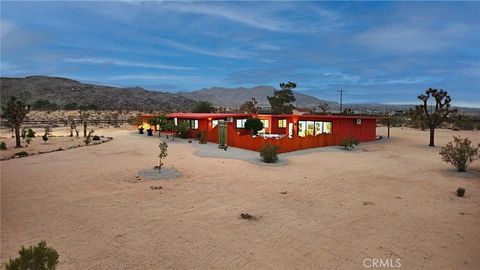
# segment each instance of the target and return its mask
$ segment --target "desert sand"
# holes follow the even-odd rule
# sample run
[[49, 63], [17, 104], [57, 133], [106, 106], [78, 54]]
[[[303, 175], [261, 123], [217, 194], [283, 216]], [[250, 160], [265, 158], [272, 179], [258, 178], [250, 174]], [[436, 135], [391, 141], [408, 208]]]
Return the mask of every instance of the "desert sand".
[[[442, 162], [438, 153], [440, 149], [455, 134], [470, 137], [475, 144], [480, 143], [480, 132], [437, 130], [437, 148], [428, 147], [428, 132], [409, 129], [393, 128], [392, 138], [362, 144], [353, 151], [345, 151], [332, 147], [279, 156], [289, 161], [277, 166], [267, 166], [239, 159], [206, 157], [195, 154], [201, 146], [180, 140], [170, 143], [166, 166], [177, 170], [182, 174], [178, 178], [166, 180], [137, 179], [138, 172], [156, 165], [159, 139], [137, 135], [134, 130], [106, 129], [101, 134], [116, 138], [109, 143], [0, 162], [1, 170], [1, 264], [16, 255], [21, 246], [45, 240], [60, 253], [59, 269], [367, 269], [362, 264], [365, 258], [401, 259], [401, 269], [478, 269], [480, 264], [480, 161], [474, 162], [467, 173], [456, 173], [454, 168]], [[256, 215], [257, 220], [239, 219], [240, 212]], [[465, 198], [456, 197], [455, 190], [461, 186], [466, 188]], [[386, 137], [386, 128], [379, 128], [377, 134]], [[164, 189], [150, 189], [160, 184]]]

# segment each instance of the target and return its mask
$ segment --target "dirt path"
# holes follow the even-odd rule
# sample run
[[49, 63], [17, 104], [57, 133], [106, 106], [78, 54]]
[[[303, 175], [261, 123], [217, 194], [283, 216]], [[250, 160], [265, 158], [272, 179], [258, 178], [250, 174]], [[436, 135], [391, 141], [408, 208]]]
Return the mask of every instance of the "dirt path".
[[[470, 174], [459, 174], [439, 160], [438, 149], [425, 146], [429, 135], [421, 131], [393, 129], [393, 139], [363, 144], [357, 151], [324, 151], [288, 156], [288, 163], [283, 166], [267, 167], [240, 160], [200, 157], [195, 155], [196, 148], [186, 143], [171, 143], [166, 165], [181, 171], [181, 178], [162, 181], [136, 180], [137, 172], [155, 165], [158, 152], [158, 140], [134, 136], [128, 131], [111, 129], [104, 136], [114, 136], [114, 141], [94, 147], [87, 147], [1, 162], [1, 267], [20, 247], [45, 240], [60, 253], [60, 269], [361, 269], [364, 258], [401, 258], [402, 269], [477, 269], [480, 264], [480, 162], [473, 163]], [[476, 143], [480, 142], [479, 132], [455, 132], [442, 130], [437, 132], [438, 146], [446, 143], [454, 133], [468, 136]], [[238, 217], [242, 212], [259, 216], [257, 221], [242, 220]], [[457, 198], [454, 193], [458, 186], [466, 187], [466, 198]], [[151, 185], [162, 185], [162, 190], [151, 190]], [[382, 128], [378, 134], [387, 133]]]

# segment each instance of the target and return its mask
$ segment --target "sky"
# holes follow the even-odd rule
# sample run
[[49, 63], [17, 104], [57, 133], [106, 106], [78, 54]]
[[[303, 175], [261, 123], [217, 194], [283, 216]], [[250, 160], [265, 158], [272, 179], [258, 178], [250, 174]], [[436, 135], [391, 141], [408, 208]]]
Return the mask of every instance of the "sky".
[[280, 82], [292, 81], [298, 84], [295, 90], [322, 99], [336, 101], [340, 98], [338, 90], [345, 90], [344, 103], [357, 103], [418, 104], [416, 97], [430, 87], [446, 89], [457, 106], [480, 107], [480, 2], [319, 2], [281, 1], [259, 2], [244, 1], [226, 2], [108, 1], [80, 1], [50, 2], [2, 1], [0, 22], [1, 46], [0, 71], [2, 76], [15, 77], [42, 75], [67, 77], [84, 82], [126, 87], [139, 86], [152, 90], [174, 92], [195, 90], [217, 86], [228, 87], [249, 87], [267, 85], [278, 88]]

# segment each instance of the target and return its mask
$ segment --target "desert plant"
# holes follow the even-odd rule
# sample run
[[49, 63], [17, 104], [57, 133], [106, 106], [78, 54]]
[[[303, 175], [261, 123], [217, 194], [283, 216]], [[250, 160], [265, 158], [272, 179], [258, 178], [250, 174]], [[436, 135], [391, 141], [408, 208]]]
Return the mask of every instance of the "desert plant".
[[70, 135], [68, 136], [73, 137], [73, 132], [78, 130], [76, 130], [76, 126], [75, 122], [72, 121], [71, 125], [70, 123]]
[[260, 156], [265, 163], [273, 163], [277, 161], [278, 159], [278, 147], [269, 143], [267, 143], [263, 145], [260, 151]]
[[27, 130], [24, 128], [22, 128], [21, 133], [21, 138], [25, 140], [25, 139], [27, 136]]
[[144, 128], [142, 125], [139, 129], [138, 127], [139, 133], [140, 134], [144, 134]]
[[6, 143], [4, 142], [0, 142], [0, 150], [7, 150]]
[[474, 130], [475, 128], [474, 123], [472, 120], [472, 118], [466, 115], [461, 114], [457, 114], [453, 119], [453, 129], [458, 130]]
[[281, 90], [274, 90], [274, 96], [266, 96], [271, 106], [273, 114], [291, 114], [293, 109], [295, 108], [292, 103], [296, 101], [296, 99], [293, 93], [293, 89], [297, 86], [295, 82], [290, 82], [286, 83], [280, 83]]
[[440, 154], [444, 162], [450, 163], [460, 172], [465, 172], [469, 164], [475, 160], [479, 158], [479, 148], [472, 146], [469, 138], [462, 139], [461, 137], [454, 136], [454, 141], [447, 143], [447, 145], [441, 149]]
[[25, 151], [21, 151], [16, 153], [15, 152], [14, 156], [21, 157], [29, 156], [29, 153]]
[[201, 101], [194, 107], [193, 112], [198, 113], [211, 113], [215, 111], [215, 108], [211, 102], [207, 101]]
[[21, 255], [13, 260], [11, 258], [8, 263], [7, 262], [5, 266], [6, 270], [55, 270], [57, 265], [59, 261], [59, 256], [56, 250], [52, 247], [48, 247], [45, 241], [41, 241], [37, 246], [31, 246], [27, 249], [22, 247], [18, 254]]
[[33, 131], [30, 127], [27, 132], [27, 138], [35, 138], [36, 134], [35, 136], [36, 132], [34, 131]]
[[359, 144], [358, 140], [356, 139], [351, 135], [349, 135], [341, 140], [340, 145], [344, 147], [344, 150], [348, 150], [352, 149], [357, 145]]
[[459, 187], [456, 192], [458, 197], [463, 197], [465, 193], [465, 188], [461, 187]]
[[245, 129], [248, 130], [252, 132], [252, 135], [257, 135], [258, 131], [262, 130], [264, 126], [260, 119], [256, 118], [248, 118], [245, 122]]
[[76, 135], [75, 135], [78, 139], [79, 135], [79, 132], [76, 128], [75, 131]]
[[100, 136], [96, 135], [95, 134], [92, 138], [93, 141], [99, 141], [100, 140]]
[[90, 130], [84, 140], [85, 144], [88, 146], [92, 140], [92, 136], [93, 138], [92, 134], [94, 133], [94, 130]]
[[[448, 92], [442, 89], [438, 90], [437, 89], [429, 88], [426, 92], [417, 98], [422, 101], [421, 105], [416, 106], [414, 111], [410, 111], [414, 119], [423, 121], [430, 131], [430, 137], [429, 146], [434, 147], [435, 129], [443, 122], [447, 120], [450, 114], [456, 113], [457, 109], [450, 109], [451, 104], [451, 98], [448, 94]], [[435, 105], [430, 111], [428, 101], [431, 96], [435, 100]]]
[[251, 100], [250, 101], [246, 101], [242, 104], [240, 105], [239, 110], [241, 112], [245, 113], [256, 114], [258, 111], [257, 105], [258, 103], [255, 98], [251, 98]]
[[159, 144], [160, 153], [159, 154], [159, 163], [158, 168], [160, 173], [161, 171], [161, 169], [164, 164], [163, 161], [168, 155], [167, 151], [168, 149], [168, 144], [165, 142], [163, 142]]
[[32, 138], [27, 137], [25, 140], [26, 143], [29, 144], [32, 142]]
[[18, 101], [16, 97], [12, 96], [11, 97], [6, 104], [6, 106], [2, 108], [2, 116], [15, 131], [16, 147], [21, 147], [20, 134], [20, 127], [27, 114], [30, 112], [30, 105], [28, 105], [23, 101], [19, 100]]
[[44, 134], [42, 137], [42, 139], [44, 142], [45, 144], [47, 142], [49, 138], [48, 139], [48, 135], [49, 134], [45, 133]]
[[199, 133], [199, 143], [202, 144], [206, 144], [207, 142], [207, 131], [205, 130], [201, 130]]
[[191, 130], [189, 125], [188, 122], [181, 122], [180, 124], [179, 122], [176, 128], [177, 134], [178, 134], [180, 138], [186, 139], [190, 137], [190, 130]]

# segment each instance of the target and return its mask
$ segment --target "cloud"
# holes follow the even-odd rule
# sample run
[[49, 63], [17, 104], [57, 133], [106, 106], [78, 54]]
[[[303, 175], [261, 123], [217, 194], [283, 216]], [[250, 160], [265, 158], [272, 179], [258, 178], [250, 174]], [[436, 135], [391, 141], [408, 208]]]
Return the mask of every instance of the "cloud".
[[467, 25], [458, 23], [449, 25], [442, 28], [429, 27], [424, 25], [417, 25], [413, 23], [396, 24], [370, 29], [360, 33], [353, 37], [353, 42], [365, 46], [389, 52], [398, 53], [433, 52], [439, 51], [453, 46], [458, 45], [459, 40], [463, 40], [465, 35], [471, 30]]
[[150, 68], [160, 69], [181, 70], [192, 70], [196, 68], [191, 67], [178, 66], [172, 65], [167, 65], [147, 63], [143, 62], [129, 61], [122, 60], [110, 58], [105, 58], [87, 57], [85, 58], [71, 58], [63, 60], [66, 62], [76, 63], [97, 64], [105, 64], [121, 66], [137, 67]]
[[173, 40], [161, 38], [154, 39], [159, 43], [173, 48], [193, 53], [211, 56], [224, 58], [241, 59], [252, 57], [252, 54], [234, 47], [228, 48], [226, 49], [212, 50], [199, 47], [184, 43], [178, 42]]

